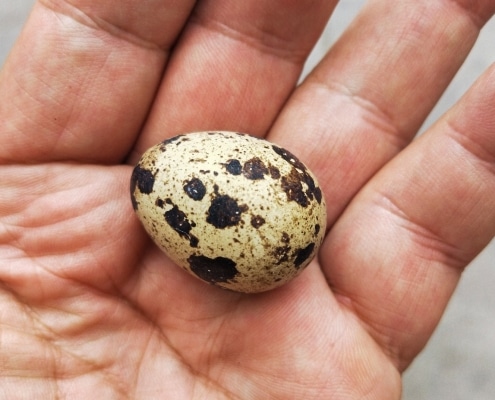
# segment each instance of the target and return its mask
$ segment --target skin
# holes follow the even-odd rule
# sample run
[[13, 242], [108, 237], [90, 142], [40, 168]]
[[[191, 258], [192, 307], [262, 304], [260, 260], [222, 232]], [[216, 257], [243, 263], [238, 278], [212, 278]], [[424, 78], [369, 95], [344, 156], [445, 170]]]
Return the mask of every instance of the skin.
[[[412, 143], [413, 136], [469, 52], [481, 27], [495, 12], [495, 1], [370, 0], [344, 35], [302, 85], [295, 87], [304, 61], [330, 15], [336, 1], [310, 0], [185, 1], [149, 0], [145, 2], [92, 0], [40, 0], [0, 75], [0, 398], [266, 399], [400, 399], [401, 375], [429, 339], [464, 269], [495, 235], [495, 67], [490, 67], [459, 102], [426, 133]], [[204, 284], [173, 265], [147, 238], [133, 214], [129, 196], [130, 166], [148, 146], [178, 133], [211, 129], [238, 130], [264, 136], [293, 152], [316, 173], [327, 198], [329, 231], [318, 257], [299, 277], [284, 287], [257, 295], [234, 294]]]

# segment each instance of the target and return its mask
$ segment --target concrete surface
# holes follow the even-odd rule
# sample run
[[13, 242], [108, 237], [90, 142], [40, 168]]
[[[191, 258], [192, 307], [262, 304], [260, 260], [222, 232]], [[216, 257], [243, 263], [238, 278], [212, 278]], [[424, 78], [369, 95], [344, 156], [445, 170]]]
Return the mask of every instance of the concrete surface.
[[[426, 348], [404, 375], [404, 391], [403, 400], [495, 400], [495, 244], [493, 240], [491, 245], [475, 260], [467, 270], [438, 328]], [[489, 64], [495, 61], [495, 22], [493, 19], [484, 29], [475, 48], [466, 62], [425, 124], [427, 126], [452, 105], [464, 92]], [[27, 16], [33, 0], [2, 0], [0, 4], [0, 65], [2, 65]], [[314, 65], [349, 22], [363, 4], [363, 0], [342, 0], [325, 32], [308, 62], [307, 71]]]

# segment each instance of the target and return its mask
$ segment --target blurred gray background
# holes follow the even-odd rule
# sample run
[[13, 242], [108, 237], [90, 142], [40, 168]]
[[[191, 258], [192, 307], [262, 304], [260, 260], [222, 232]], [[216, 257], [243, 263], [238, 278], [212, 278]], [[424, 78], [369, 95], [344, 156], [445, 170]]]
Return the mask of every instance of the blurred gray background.
[[[404, 376], [404, 389], [403, 400], [495, 400], [495, 241], [476, 259], [466, 271], [456, 292], [438, 328], [429, 343]], [[475, 47], [464, 65], [426, 122], [423, 130], [427, 127], [456, 102], [474, 81], [495, 59], [495, 19], [485, 26]], [[8, 53], [20, 31], [35, 0], [0, 0], [0, 65], [3, 65]], [[310, 70], [345, 28], [363, 4], [364, 0], [341, 0], [331, 21], [308, 61], [305, 72]]]

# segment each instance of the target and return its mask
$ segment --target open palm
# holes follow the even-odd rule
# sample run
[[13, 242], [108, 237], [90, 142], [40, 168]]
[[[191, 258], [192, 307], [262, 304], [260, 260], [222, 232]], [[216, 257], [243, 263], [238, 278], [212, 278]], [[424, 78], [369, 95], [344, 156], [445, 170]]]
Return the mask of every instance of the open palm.
[[[475, 42], [478, 31], [495, 10], [495, 1], [481, 0], [467, 9], [463, 2], [371, 0], [313, 73], [295, 90], [302, 66], [336, 4], [336, 0], [286, 1], [145, 1], [39, 0], [0, 77], [0, 398], [267, 399], [399, 399], [400, 375], [429, 339], [465, 266], [494, 237], [495, 224], [495, 68], [491, 68], [444, 118], [420, 139], [409, 143]], [[130, 166], [148, 146], [179, 133], [209, 129], [235, 130], [264, 136], [296, 153], [317, 175], [326, 195], [330, 229], [319, 255], [298, 278], [280, 289], [256, 295], [235, 294], [200, 282], [173, 265], [146, 236], [132, 210], [129, 194]]]

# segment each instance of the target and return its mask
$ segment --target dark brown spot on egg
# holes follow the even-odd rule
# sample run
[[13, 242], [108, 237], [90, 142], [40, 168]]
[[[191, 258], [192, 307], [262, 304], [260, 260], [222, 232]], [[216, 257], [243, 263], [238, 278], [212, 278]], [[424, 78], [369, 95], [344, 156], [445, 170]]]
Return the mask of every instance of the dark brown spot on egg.
[[307, 207], [309, 205], [309, 201], [307, 195], [304, 191], [302, 184], [301, 176], [294, 167], [289, 174], [281, 178], [281, 184], [282, 188], [286, 194], [289, 201], [294, 201], [303, 207]]
[[134, 210], [137, 211], [138, 209], [138, 203], [135, 196], [134, 191], [135, 190], [131, 190], [131, 202]]
[[[291, 195], [290, 199], [296, 201], [304, 207], [307, 207], [302, 203], [306, 203], [314, 198], [320, 205], [322, 200], [322, 193], [320, 188], [316, 186], [316, 184], [305, 165], [294, 155], [288, 151], [277, 146], [273, 145], [272, 149], [286, 161], [295, 167], [298, 171], [292, 171], [289, 177], [290, 185], [294, 185], [295, 183], [294, 179], [296, 175], [299, 175], [299, 181], [303, 182], [307, 185], [308, 189], [304, 192], [305, 196], [301, 196], [302, 189], [294, 191], [295, 186], [291, 186]], [[307, 200], [303, 198], [307, 196]], [[287, 185], [287, 180], [285, 184]]]
[[138, 165], [134, 168], [131, 178], [131, 190], [133, 193], [136, 187], [140, 190], [141, 193], [146, 194], [150, 194], [153, 190], [154, 183], [155, 179], [153, 173], [150, 171], [141, 167], [142, 166]]
[[157, 198], [155, 202], [155, 205], [160, 208], [163, 208], [165, 203], [163, 200], [164, 199]]
[[222, 257], [210, 258], [200, 255], [194, 255], [187, 258], [192, 272], [205, 281], [214, 284], [220, 282], [226, 282], [230, 281], [236, 277], [238, 273], [235, 262], [230, 259]]
[[226, 169], [230, 174], [235, 175], [240, 175], [242, 172], [242, 166], [238, 159], [232, 159], [230, 160], [228, 160], [227, 164], [225, 164]]
[[273, 166], [269, 166], [268, 171], [269, 169], [269, 173], [272, 179], [280, 179], [281, 174], [280, 173], [279, 169]]
[[284, 243], [289, 243], [290, 241], [290, 236], [285, 232], [283, 232], [282, 235], [281, 241]]
[[306, 194], [310, 200], [316, 199], [319, 204], [321, 204], [322, 197], [322, 193], [320, 188], [316, 186], [314, 179], [306, 172], [308, 171], [304, 171], [302, 174], [302, 180], [304, 181], [308, 188], [306, 191]]
[[185, 138], [185, 135], [178, 135], [164, 140], [163, 139], [162, 144], [165, 145], [165, 146], [175, 142], [179, 142], [175, 144], [179, 144], [182, 141], [186, 141], [189, 139]]
[[314, 180], [309, 174], [305, 173], [302, 174], [302, 179], [306, 184], [308, 187], [307, 191], [308, 197], [312, 198], [313, 196], [314, 190], [315, 192], [316, 186]]
[[247, 206], [240, 206], [234, 199], [227, 195], [219, 195], [213, 199], [207, 213], [206, 221], [216, 227], [221, 229], [239, 224], [242, 212], [247, 210]]
[[198, 201], [202, 200], [206, 193], [206, 188], [202, 181], [198, 178], [194, 178], [187, 182], [186, 182], [183, 188], [187, 195], [192, 199], [196, 201]]
[[266, 221], [265, 220], [264, 218], [258, 215], [251, 217], [251, 224], [255, 229], [259, 229], [262, 225], [264, 225]]
[[315, 243], [310, 243], [309, 245], [302, 249], [297, 250], [295, 254], [296, 258], [295, 259], [294, 264], [297, 269], [299, 269], [304, 262], [310, 257], [315, 247]]
[[268, 170], [261, 159], [255, 157], [245, 162], [243, 169], [243, 174], [247, 179], [254, 180], [264, 179], [264, 175], [268, 173]]
[[291, 252], [291, 247], [287, 245], [283, 246], [280, 246], [275, 248], [273, 252], [273, 255], [277, 260], [276, 264], [279, 265], [284, 262], [286, 262], [289, 260], [290, 250]]
[[305, 166], [297, 157], [287, 150], [286, 150], [275, 145], [272, 145], [272, 149], [280, 156], [286, 161], [295, 167], [301, 170], [302, 171], [306, 171], [306, 167]]
[[319, 233], [321, 228], [319, 224], [316, 224], [315, 227], [315, 233], [314, 233], [316, 237]]
[[321, 204], [322, 198], [322, 192], [320, 188], [318, 187], [316, 187], [313, 193], [315, 197], [316, 201], [317, 199], [318, 204]]
[[180, 210], [175, 204], [172, 209], [168, 211], [164, 214], [166, 222], [183, 238], [189, 240], [191, 247], [198, 247], [199, 239], [190, 233], [192, 229], [195, 224], [190, 222], [187, 217], [185, 213]]

